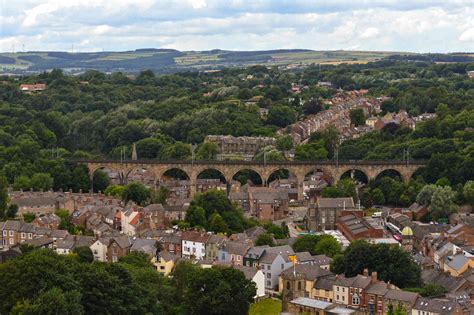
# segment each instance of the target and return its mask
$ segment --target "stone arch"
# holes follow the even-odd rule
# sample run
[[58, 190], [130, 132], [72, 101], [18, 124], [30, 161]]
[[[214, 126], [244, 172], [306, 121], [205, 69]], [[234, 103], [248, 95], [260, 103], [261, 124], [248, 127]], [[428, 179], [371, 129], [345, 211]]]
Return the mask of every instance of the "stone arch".
[[[266, 180], [267, 184], [279, 178], [289, 178], [293, 177], [295, 181], [295, 183], [298, 179], [298, 174], [294, 172], [291, 168], [283, 167], [277, 167], [272, 169], [271, 168], [268, 172], [268, 177], [267, 175]], [[279, 172], [285, 172], [281, 174], [276, 174]], [[288, 174], [283, 174], [286, 173]]]
[[217, 167], [211, 166], [210, 167], [206, 167], [198, 170], [196, 172], [196, 179], [201, 179], [202, 177], [203, 179], [202, 174], [207, 171], [211, 171], [219, 173], [221, 178], [220, 178], [221, 180], [224, 179], [224, 182], [227, 183], [229, 182], [229, 178], [227, 178], [226, 173], [225, 171]]
[[375, 175], [374, 180], [378, 180], [384, 176], [396, 177], [400, 177], [398, 178], [403, 181], [405, 180], [404, 173], [403, 171], [397, 168], [387, 168], [380, 171]]
[[171, 171], [176, 170], [185, 174], [188, 180], [192, 178], [192, 173], [191, 175], [189, 171], [187, 171], [183, 168], [175, 166], [171, 166], [161, 171], [161, 172], [158, 177], [158, 178], [160, 181], [164, 181], [165, 180], [164, 178], [165, 174], [170, 172]]
[[[259, 179], [259, 183], [251, 182], [255, 185], [264, 185], [265, 176], [262, 176], [262, 173], [258, 171], [251, 167], [243, 167], [245, 168], [241, 168], [233, 172], [233, 174], [231, 178], [233, 181], [237, 174], [238, 174], [242, 172], [250, 171], [258, 175]], [[245, 183], [240, 183], [243, 184]]]
[[[126, 170], [124, 180], [125, 178], [125, 183], [129, 183], [129, 182], [134, 180], [132, 179], [138, 178], [138, 182], [139, 181], [148, 186], [154, 187], [156, 184], [156, 174], [154, 168], [150, 165], [151, 166], [143, 165], [136, 165]], [[129, 177], [132, 176], [134, 177]]]
[[[365, 183], [366, 184], [369, 182], [370, 178], [370, 174], [361, 168], [353, 167], [348, 167], [344, 168], [339, 171], [337, 180], [339, 180], [343, 179], [344, 175], [349, 174], [350, 174], [351, 178], [355, 178]], [[348, 173], [352, 171], [352, 174]], [[364, 177], [365, 178], [360, 178], [360, 177]]]
[[[93, 178], [95, 173], [99, 170], [108, 170], [108, 176], [111, 181], [111, 183], [117, 184], [121, 184], [121, 185], [125, 184], [126, 179], [125, 178], [125, 173], [123, 169], [114, 167], [114, 165], [100, 164], [101, 165], [96, 165], [89, 167], [89, 174], [91, 189], [92, 192], [93, 188]], [[110, 172], [118, 174], [116, 175], [118, 176], [111, 176]]]
[[328, 182], [328, 184], [332, 185], [336, 183], [338, 179], [332, 171], [327, 168], [319, 167], [316, 167], [305, 170], [304, 177], [305, 181], [308, 176], [309, 176], [313, 173], [321, 173], [321, 177]]

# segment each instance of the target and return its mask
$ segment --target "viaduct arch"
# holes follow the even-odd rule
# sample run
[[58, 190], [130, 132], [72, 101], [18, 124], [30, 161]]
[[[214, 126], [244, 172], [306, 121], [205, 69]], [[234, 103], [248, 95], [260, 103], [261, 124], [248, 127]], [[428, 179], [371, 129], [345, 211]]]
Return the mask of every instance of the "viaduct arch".
[[127, 184], [127, 175], [134, 170], [139, 169], [145, 169], [153, 174], [156, 183], [163, 180], [165, 172], [171, 169], [180, 169], [188, 175], [191, 183], [191, 197], [196, 193], [196, 181], [199, 174], [206, 170], [211, 169], [218, 170], [229, 184], [235, 174], [242, 170], [249, 169], [256, 172], [262, 179], [264, 185], [266, 185], [270, 175], [276, 171], [284, 169], [288, 171], [296, 176], [298, 191], [298, 199], [303, 201], [303, 182], [306, 175], [316, 170], [320, 170], [332, 177], [333, 183], [339, 181], [344, 173], [353, 170], [357, 170], [363, 172], [369, 181], [376, 179], [379, 174], [387, 170], [393, 170], [399, 173], [401, 178], [404, 182], [408, 182], [414, 173], [421, 167], [426, 165], [427, 161], [372, 161], [362, 160], [340, 161], [294, 161], [272, 162], [240, 161], [168, 161], [146, 160], [125, 160], [121, 161], [111, 160], [79, 160], [76, 162], [87, 165], [91, 181], [95, 171], [105, 168], [117, 173], [122, 184]]

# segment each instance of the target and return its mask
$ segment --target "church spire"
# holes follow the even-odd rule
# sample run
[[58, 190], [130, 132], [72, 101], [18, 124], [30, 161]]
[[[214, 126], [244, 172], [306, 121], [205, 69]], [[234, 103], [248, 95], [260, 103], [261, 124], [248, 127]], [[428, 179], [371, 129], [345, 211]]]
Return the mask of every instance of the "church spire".
[[132, 160], [136, 160], [138, 159], [137, 154], [136, 148], [136, 144], [134, 141], [132, 149]]

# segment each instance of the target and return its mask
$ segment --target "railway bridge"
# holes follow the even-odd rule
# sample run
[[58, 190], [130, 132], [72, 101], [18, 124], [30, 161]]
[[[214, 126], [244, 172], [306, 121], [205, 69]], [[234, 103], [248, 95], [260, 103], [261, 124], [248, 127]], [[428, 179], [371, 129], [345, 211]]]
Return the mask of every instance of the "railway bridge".
[[248, 161], [189, 161], [131, 160], [79, 160], [78, 163], [87, 164], [91, 181], [95, 172], [100, 169], [106, 169], [116, 172], [122, 184], [126, 184], [128, 176], [132, 171], [145, 170], [153, 174], [156, 184], [166, 179], [165, 173], [170, 170], [177, 169], [186, 173], [190, 181], [191, 197], [196, 191], [196, 181], [200, 174], [208, 170], [214, 170], [220, 173], [228, 184], [239, 171], [248, 170], [253, 171], [259, 175], [264, 186], [268, 184], [270, 176], [277, 171], [286, 170], [296, 178], [299, 200], [304, 199], [303, 188], [303, 182], [306, 175], [316, 171], [322, 172], [331, 184], [335, 184], [346, 172], [359, 171], [365, 174], [368, 181], [375, 180], [381, 173], [389, 170], [397, 172], [404, 182], [408, 182], [416, 171], [427, 164], [427, 162], [418, 160], [412, 161], [383, 161], [361, 160], [339, 161], [324, 160], [318, 161], [292, 161], [270, 162]]

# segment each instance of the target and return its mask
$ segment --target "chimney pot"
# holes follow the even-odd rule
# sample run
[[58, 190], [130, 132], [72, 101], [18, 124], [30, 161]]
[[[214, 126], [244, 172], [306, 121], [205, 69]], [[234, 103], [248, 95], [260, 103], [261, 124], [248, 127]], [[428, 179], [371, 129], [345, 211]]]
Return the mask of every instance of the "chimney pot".
[[363, 275], [367, 277], [369, 275], [368, 268], [364, 268], [363, 273]]
[[374, 271], [371, 273], [371, 277], [372, 283], [378, 282], [377, 281], [377, 273], [378, 272]]

